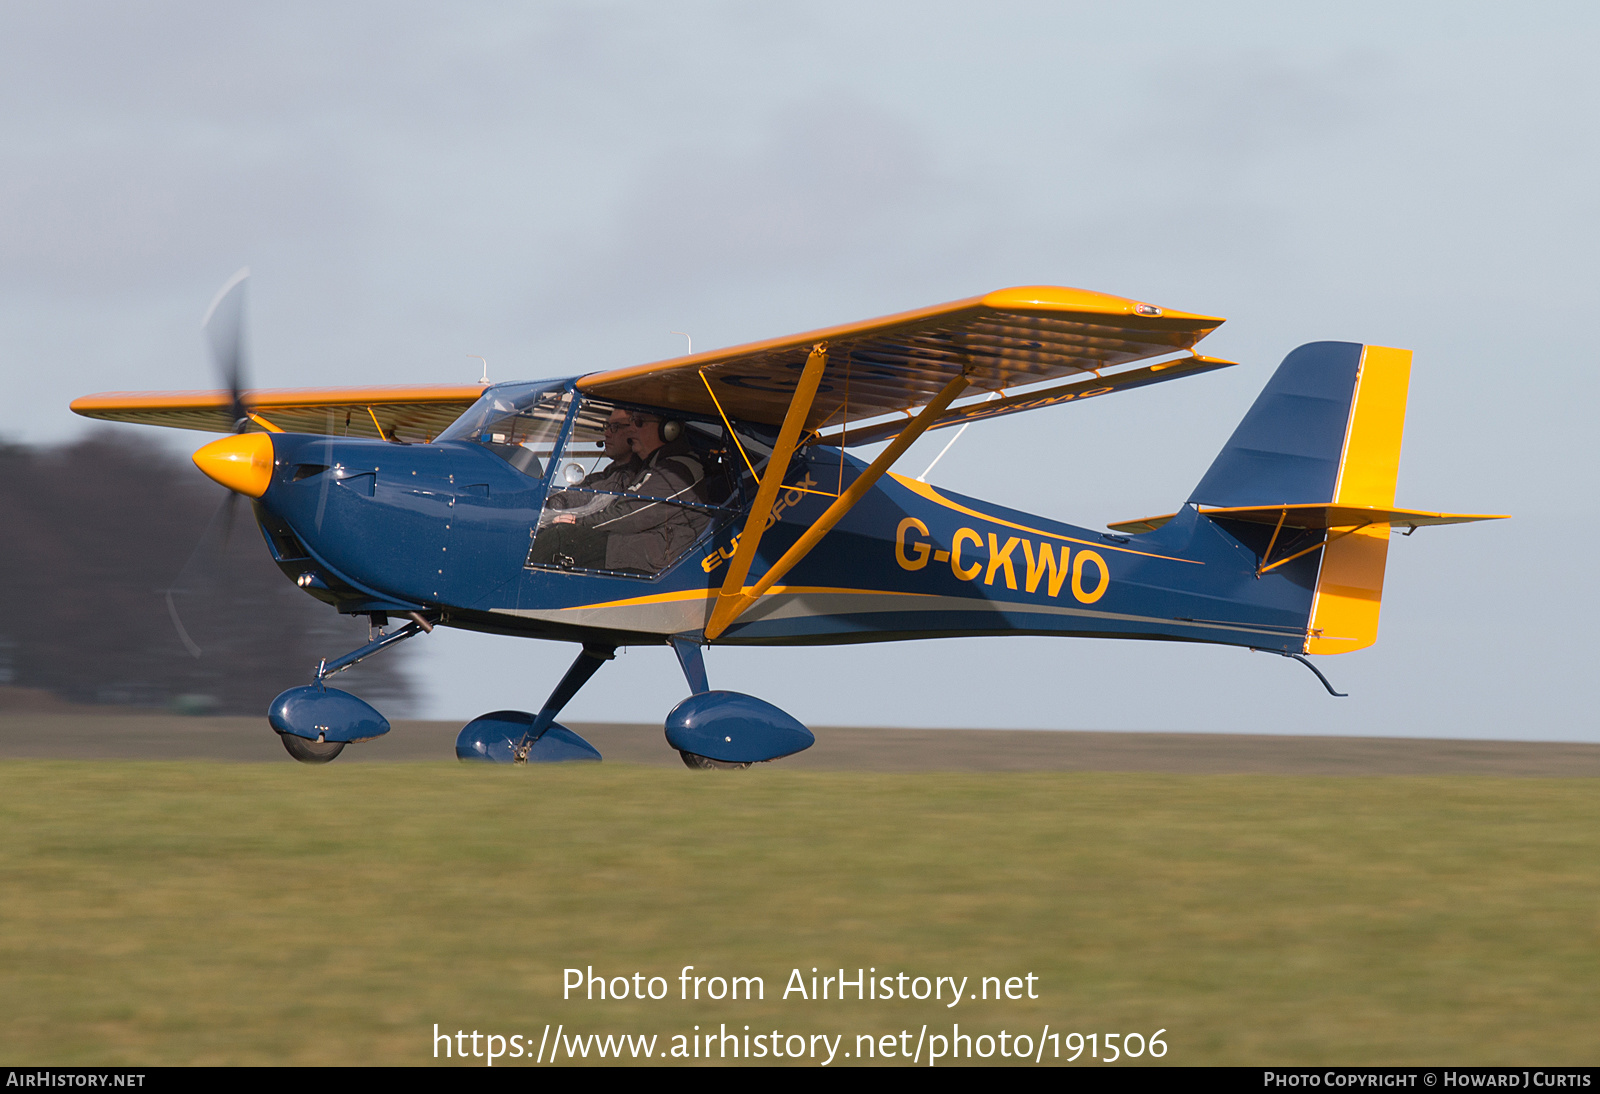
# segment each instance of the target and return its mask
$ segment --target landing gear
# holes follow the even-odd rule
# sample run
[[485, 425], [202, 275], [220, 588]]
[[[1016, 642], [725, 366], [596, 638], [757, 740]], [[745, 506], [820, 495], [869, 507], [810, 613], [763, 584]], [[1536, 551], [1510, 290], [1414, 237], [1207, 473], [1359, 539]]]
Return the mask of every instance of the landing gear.
[[710, 690], [700, 646], [691, 637], [675, 636], [670, 639], [692, 693], [668, 714], [664, 728], [668, 744], [678, 751], [686, 767], [695, 770], [746, 770], [758, 762], [765, 762], [794, 754], [811, 746], [815, 738], [805, 726], [772, 704], [741, 693]]
[[686, 767], [697, 770], [744, 770], [752, 767], [752, 762], [735, 762], [721, 761], [713, 759], [680, 749], [679, 753]]
[[287, 733], [280, 733], [279, 737], [290, 756], [302, 763], [317, 765], [328, 763], [340, 755], [345, 745], [343, 741], [323, 742], [311, 740]]
[[1264, 652], [1273, 653], [1299, 662], [1312, 671], [1330, 695], [1336, 697], [1348, 697], [1347, 693], [1337, 692], [1326, 676], [1302, 654], [1274, 649], [1268, 649], [1252, 647], [1252, 652]]
[[459, 760], [517, 764], [602, 760], [602, 755], [580, 736], [564, 726], [550, 722], [536, 739], [527, 740], [539, 716], [521, 711], [498, 711], [475, 718], [458, 734], [456, 752]]
[[314, 683], [281, 692], [268, 707], [268, 720], [288, 752], [298, 762], [323, 765], [338, 757], [347, 743], [370, 740], [390, 732], [390, 723], [375, 709], [352, 694], [326, 686], [326, 678], [395, 643], [433, 630], [433, 622], [416, 612], [410, 612], [410, 624], [386, 635], [381, 628], [388, 618], [376, 612], [372, 618], [376, 635], [367, 645], [330, 662], [325, 660], [318, 666]]
[[475, 718], [457, 735], [456, 752], [459, 760], [515, 764], [601, 760], [601, 754], [574, 732], [554, 722], [561, 710], [604, 663], [614, 657], [615, 645], [587, 643], [537, 715], [519, 711], [498, 711]]

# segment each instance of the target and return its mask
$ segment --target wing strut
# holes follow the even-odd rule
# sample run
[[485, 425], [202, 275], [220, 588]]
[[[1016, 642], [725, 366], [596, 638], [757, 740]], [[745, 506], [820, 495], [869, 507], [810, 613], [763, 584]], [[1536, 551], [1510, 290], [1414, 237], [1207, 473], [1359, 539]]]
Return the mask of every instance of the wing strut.
[[744, 608], [743, 586], [789, 463], [798, 443], [806, 417], [817, 392], [827, 362], [827, 343], [819, 342], [813, 348], [804, 367], [782, 424], [776, 444], [770, 455], [749, 514], [705, 632], [708, 640], [720, 635]]
[[[730, 568], [705, 631], [706, 640], [714, 640], [807, 554], [857, 503], [909, 447], [933, 425], [970, 383], [965, 373], [955, 377], [901, 431], [894, 440], [817, 519], [759, 581], [747, 589], [742, 586], [792, 452], [799, 422], [815, 393], [826, 351], [821, 345], [811, 355], [768, 466]], [[806, 384], [814, 365], [817, 376]], [[801, 407], [802, 391], [806, 406]]]

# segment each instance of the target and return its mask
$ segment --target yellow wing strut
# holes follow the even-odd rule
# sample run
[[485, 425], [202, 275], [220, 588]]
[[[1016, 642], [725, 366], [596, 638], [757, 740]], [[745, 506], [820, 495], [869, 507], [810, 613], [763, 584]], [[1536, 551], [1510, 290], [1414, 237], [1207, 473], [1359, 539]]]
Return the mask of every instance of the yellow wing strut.
[[[931, 427], [971, 382], [964, 373], [951, 380], [930, 403], [920, 411], [860, 476], [831, 504], [755, 585], [747, 589], [742, 588], [761, 532], [792, 453], [793, 443], [785, 450], [784, 440], [794, 419], [806, 381], [804, 376], [768, 466], [747, 524], [705, 632], [706, 640], [714, 640], [807, 554], [847, 514], [921, 434]], [[807, 373], [815, 363], [819, 380], [823, 361], [815, 351], [807, 363]], [[809, 393], [814, 395], [816, 384], [813, 380]], [[743, 567], [735, 571], [742, 557]]]
[[247, 410], [245, 413], [247, 418], [263, 428], [265, 431], [273, 433], [281, 433], [285, 431], [258, 414], [252, 411]]
[[807, 414], [815, 397], [826, 365], [827, 343], [817, 343], [809, 355], [782, 424], [776, 444], [769, 456], [765, 475], [761, 478], [756, 495], [705, 632], [708, 641], [720, 635], [746, 606], [742, 589], [790, 460], [797, 446]]

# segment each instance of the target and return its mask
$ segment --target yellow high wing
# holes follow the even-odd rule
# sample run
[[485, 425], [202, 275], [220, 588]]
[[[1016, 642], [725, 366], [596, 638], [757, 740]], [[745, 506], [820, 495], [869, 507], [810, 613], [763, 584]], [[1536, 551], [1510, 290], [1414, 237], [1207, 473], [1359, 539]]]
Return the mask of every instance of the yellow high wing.
[[[1159, 366], [1118, 372], [1123, 365], [1188, 350], [1224, 321], [1216, 317], [1168, 310], [1146, 303], [1084, 290], [1052, 286], [1025, 286], [886, 317], [645, 365], [592, 374], [577, 381], [581, 392], [608, 399], [778, 425], [781, 429], [703, 636], [714, 640], [821, 541], [924, 431], [984, 416], [975, 403], [952, 409], [952, 403], [970, 387], [989, 393], [1070, 377], [1079, 382], [990, 404], [992, 413], [1005, 413], [1223, 366], [1230, 363], [1193, 357], [1172, 363], [1171, 377], [1156, 376]], [[893, 435], [891, 443], [757, 582], [745, 583], [792, 454], [803, 440], [869, 444]], [[851, 424], [886, 417], [891, 421], [853, 430]]]
[[[477, 400], [485, 388], [478, 384], [400, 385], [337, 388], [261, 389], [245, 392], [252, 430], [428, 441], [449, 426]], [[72, 411], [90, 418], [226, 433], [233, 432], [232, 395], [226, 391], [159, 391], [151, 392], [110, 392], [81, 397], [70, 404]]]

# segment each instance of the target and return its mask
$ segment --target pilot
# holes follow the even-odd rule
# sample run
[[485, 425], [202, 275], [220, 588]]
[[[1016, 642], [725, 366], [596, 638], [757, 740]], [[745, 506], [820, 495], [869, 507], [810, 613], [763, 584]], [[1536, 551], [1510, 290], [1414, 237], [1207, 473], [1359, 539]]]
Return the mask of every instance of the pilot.
[[636, 431], [633, 414], [622, 408], [614, 408], [603, 428], [604, 455], [612, 461], [604, 468], [590, 473], [574, 489], [552, 492], [546, 501], [537, 537], [528, 562], [587, 569], [604, 567], [607, 532], [594, 530], [594, 519], [620, 500], [619, 494], [640, 478], [642, 465], [631, 444]]
[[[603, 427], [604, 454], [611, 461], [606, 468], [592, 472], [577, 485], [584, 491], [608, 491], [619, 492], [626, 489], [640, 475], [641, 463], [631, 444], [636, 431], [633, 415], [621, 408], [615, 408]], [[596, 503], [597, 499], [583, 492], [565, 491], [553, 492], [546, 502], [545, 509], [578, 510]]]
[[639, 463], [639, 478], [624, 489], [635, 499], [622, 499], [602, 513], [594, 527], [608, 533], [605, 569], [657, 573], [695, 542], [710, 520], [708, 513], [690, 506], [703, 505], [704, 467], [677, 425], [671, 441], [663, 439], [663, 420], [654, 414], [638, 413], [632, 416], [635, 427], [629, 442]]
[[633, 458], [626, 462], [617, 457], [607, 470], [584, 481], [585, 488], [616, 491], [585, 501], [583, 495], [571, 491], [570, 499], [543, 515], [530, 563], [551, 563], [567, 568], [657, 573], [697, 539], [710, 518], [702, 511], [683, 506], [705, 504], [700, 494], [704, 477], [703, 466], [684, 437], [663, 440], [661, 419], [655, 415], [617, 410], [607, 422], [608, 455], [619, 438], [624, 438]]

